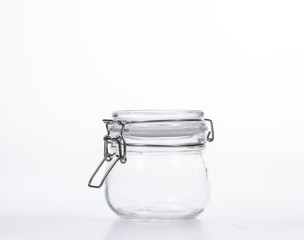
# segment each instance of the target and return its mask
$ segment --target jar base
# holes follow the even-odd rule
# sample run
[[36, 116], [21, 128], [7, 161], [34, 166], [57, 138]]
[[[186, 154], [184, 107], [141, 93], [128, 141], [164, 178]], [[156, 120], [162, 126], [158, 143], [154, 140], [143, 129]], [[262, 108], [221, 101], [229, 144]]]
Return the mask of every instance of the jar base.
[[184, 206], [178, 205], [170, 205], [169, 206], [153, 207], [146, 206], [136, 207], [130, 207], [122, 209], [116, 209], [112, 207], [111, 208], [118, 216], [124, 219], [135, 221], [153, 221], [157, 222], [162, 221], [180, 221], [193, 219], [203, 212], [204, 209], [195, 209]]

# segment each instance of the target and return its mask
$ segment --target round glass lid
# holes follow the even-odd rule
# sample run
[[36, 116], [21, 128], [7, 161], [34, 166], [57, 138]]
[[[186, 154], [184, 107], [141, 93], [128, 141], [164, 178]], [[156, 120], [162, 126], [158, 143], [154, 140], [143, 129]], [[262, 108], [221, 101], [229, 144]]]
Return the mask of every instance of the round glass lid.
[[205, 143], [205, 132], [207, 129], [203, 119], [204, 113], [200, 110], [122, 110], [113, 112], [112, 116], [115, 124], [111, 124], [109, 128], [113, 137], [119, 135], [122, 127], [119, 122], [124, 123], [124, 128], [123, 135], [128, 144], [136, 143], [137, 144], [151, 144], [178, 145], [186, 143], [197, 144]]

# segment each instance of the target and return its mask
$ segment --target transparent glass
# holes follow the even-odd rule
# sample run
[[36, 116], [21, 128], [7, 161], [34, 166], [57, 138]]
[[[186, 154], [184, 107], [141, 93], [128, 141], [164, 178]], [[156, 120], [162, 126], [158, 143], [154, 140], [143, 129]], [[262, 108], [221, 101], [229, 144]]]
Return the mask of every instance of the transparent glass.
[[[127, 143], [131, 143], [131, 146], [127, 146], [127, 162], [124, 164], [117, 163], [109, 175], [106, 180], [105, 194], [107, 202], [111, 209], [118, 215], [123, 218], [137, 220], [174, 220], [191, 219], [203, 212], [209, 196], [209, 189], [207, 177], [207, 173], [202, 156], [205, 146], [205, 133], [206, 127], [203, 121], [195, 121], [201, 119], [203, 115], [202, 111], [170, 110], [166, 110], [159, 111], [151, 110], [149, 111], [125, 111], [113, 112], [114, 120], [127, 121], [132, 121], [171, 120], [166, 122], [159, 122], [139, 123], [127, 125], [124, 134], [125, 139]], [[111, 130], [111, 135], [116, 136], [119, 132], [119, 126], [112, 125]], [[110, 150], [117, 153], [117, 147], [114, 143]], [[143, 144], [154, 144], [150, 146], [137, 146], [138, 143]], [[178, 121], [187, 119], [194, 121]]]

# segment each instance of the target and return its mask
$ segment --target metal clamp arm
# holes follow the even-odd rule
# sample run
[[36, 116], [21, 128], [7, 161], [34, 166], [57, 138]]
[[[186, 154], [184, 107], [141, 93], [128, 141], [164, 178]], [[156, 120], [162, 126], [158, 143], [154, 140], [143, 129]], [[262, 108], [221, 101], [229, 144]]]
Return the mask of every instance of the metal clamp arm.
[[88, 186], [94, 188], [100, 188], [103, 184], [106, 178], [112, 169], [118, 161], [119, 159], [119, 157], [115, 159], [115, 161], [114, 162], [106, 172], [101, 181], [99, 185], [92, 185], [92, 182], [95, 177], [95, 176], [101, 167], [104, 163], [106, 161], [111, 161], [113, 157], [113, 154], [111, 157], [111, 154], [107, 154], [103, 159], [94, 172], [90, 178], [89, 183], [88, 181]]
[[[94, 188], [98, 188], [102, 187], [103, 184], [109, 174], [117, 162], [120, 160], [120, 162], [124, 164], [127, 160], [126, 155], [126, 145], [125, 141], [123, 137], [124, 125], [123, 123], [119, 123], [122, 127], [120, 133], [120, 135], [114, 138], [113, 139], [110, 135], [110, 131], [108, 125], [113, 123], [113, 121], [111, 120], [104, 120], [107, 130], [107, 135], [105, 135], [104, 140], [104, 157], [101, 162], [95, 170], [89, 180], [88, 185], [90, 187]], [[111, 162], [114, 156], [116, 156], [117, 157], [112, 164], [105, 173], [99, 185], [93, 185], [92, 182], [98, 172], [104, 163], [106, 161]], [[108, 144], [111, 143], [115, 143], [113, 142], [117, 143], [118, 147], [118, 155], [116, 152], [112, 153], [109, 153]]]

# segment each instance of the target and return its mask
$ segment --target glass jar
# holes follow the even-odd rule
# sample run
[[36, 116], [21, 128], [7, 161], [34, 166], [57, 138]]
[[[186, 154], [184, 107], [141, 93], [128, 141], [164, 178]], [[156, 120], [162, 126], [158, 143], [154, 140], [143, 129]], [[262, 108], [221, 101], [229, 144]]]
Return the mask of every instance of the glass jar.
[[[130, 110], [126, 111], [114, 111], [112, 120], [104, 120], [107, 130], [107, 134], [104, 138], [104, 158], [93, 174], [89, 182], [89, 186], [99, 188], [105, 183], [105, 194], [107, 202], [111, 209], [119, 216], [126, 219], [141, 220], [177, 220], [194, 218], [203, 212], [209, 196], [209, 190], [207, 178], [207, 174], [202, 155], [207, 141], [211, 142], [214, 138], [213, 125], [211, 119], [204, 119], [203, 111], [195, 110]], [[92, 181], [102, 165], [108, 160], [109, 164], [100, 185], [93, 185]], [[212, 128], [209, 132], [206, 124], [207, 120]]]

